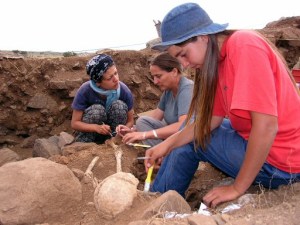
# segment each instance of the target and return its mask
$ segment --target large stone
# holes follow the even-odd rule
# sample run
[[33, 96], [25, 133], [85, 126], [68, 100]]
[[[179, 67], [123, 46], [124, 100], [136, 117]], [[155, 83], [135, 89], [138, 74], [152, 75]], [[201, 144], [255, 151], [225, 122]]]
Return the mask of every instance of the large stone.
[[68, 167], [43, 158], [32, 158], [20, 161], [8, 163], [0, 167], [0, 224], [18, 225], [21, 224], [33, 224], [49, 222], [59, 222], [63, 221], [65, 215], [70, 216], [71, 212], [77, 207], [82, 199], [82, 192], [81, 185], [79, 181]]

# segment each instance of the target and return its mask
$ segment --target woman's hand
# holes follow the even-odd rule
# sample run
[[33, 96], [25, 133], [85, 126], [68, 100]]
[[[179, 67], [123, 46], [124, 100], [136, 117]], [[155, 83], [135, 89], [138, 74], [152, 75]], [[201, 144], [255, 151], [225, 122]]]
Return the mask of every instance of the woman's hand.
[[109, 125], [104, 124], [100, 125], [96, 124], [93, 124], [94, 128], [94, 131], [97, 133], [104, 135], [111, 135], [111, 129]]
[[242, 195], [244, 193], [239, 193], [235, 187], [234, 188], [234, 183], [233, 185], [216, 187], [209, 191], [203, 198], [203, 202], [208, 206], [212, 208], [215, 208], [218, 204], [236, 199]]
[[144, 162], [146, 173], [150, 167], [154, 164], [155, 164], [155, 168], [159, 168], [160, 165], [163, 159], [163, 157], [167, 155], [169, 151], [167, 145], [168, 144], [164, 141], [159, 144], [147, 150], [146, 151], [145, 156], [146, 158]]
[[145, 138], [144, 132], [132, 132], [128, 133], [128, 132], [123, 136], [122, 141], [124, 143], [134, 143], [136, 141], [140, 140], [144, 140]]
[[130, 132], [133, 132], [134, 131], [133, 128], [130, 128], [124, 125], [118, 125], [116, 128], [116, 132], [119, 136], [124, 137], [124, 135], [125, 135]]

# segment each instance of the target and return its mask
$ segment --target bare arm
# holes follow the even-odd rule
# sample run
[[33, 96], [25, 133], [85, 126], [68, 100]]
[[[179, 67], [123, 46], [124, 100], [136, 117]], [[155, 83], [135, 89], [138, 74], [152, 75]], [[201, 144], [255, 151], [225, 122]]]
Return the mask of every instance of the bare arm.
[[[192, 142], [194, 139], [194, 127], [195, 127], [194, 123], [188, 125], [183, 129], [182, 130], [177, 132], [159, 144], [146, 151], [146, 156], [147, 156], [151, 157], [149, 158], [151, 159], [145, 160], [146, 171], [149, 166], [151, 166], [158, 159], [162, 157], [163, 157], [169, 153], [175, 148], [179, 147], [185, 144]], [[219, 126], [222, 122], [224, 118], [220, 117], [213, 116], [212, 119], [211, 124], [211, 128], [212, 130]]]
[[128, 133], [123, 137], [122, 141], [125, 143], [130, 143], [134, 142], [138, 140], [151, 139], [156, 139], [154, 138], [161, 139], [165, 139], [167, 138], [179, 130], [180, 127], [186, 118], [186, 115], [180, 117], [178, 122], [171, 124], [168, 125], [158, 129], [155, 129], [155, 131], [157, 135], [157, 138], [152, 130], [144, 132], [134, 132]]
[[[128, 119], [126, 124], [125, 125], [121, 125], [121, 124], [116, 127], [116, 131], [119, 136], [124, 137], [127, 133], [131, 133], [135, 131], [132, 128], [134, 124], [134, 112], [130, 110], [128, 113]], [[163, 117], [163, 111], [162, 111], [157, 108], [147, 113], [147, 116], [149, 116], [156, 119], [161, 120]], [[140, 133], [135, 135], [137, 138], [139, 134], [140, 138], [141, 139], [136, 138], [135, 140], [141, 140], [143, 139], [143, 135]], [[122, 141], [126, 143], [127, 141], [125, 142], [124, 140]], [[132, 140], [131, 142], [133, 142]]]
[[[178, 131], [180, 127], [186, 119], [187, 117], [187, 115], [182, 115], [181, 117], [180, 115], [178, 122], [170, 124], [164, 127], [155, 130], [157, 134], [159, 139], [165, 139], [167, 138]], [[146, 131], [146, 139], [149, 138], [155, 138], [152, 131], [148, 131], [147, 133]]]
[[[122, 141], [125, 143], [130, 143], [134, 142], [138, 140], [151, 139], [156, 139], [154, 138], [161, 139], [165, 139], [167, 138], [179, 130], [180, 127], [187, 117], [187, 115], [182, 115], [181, 117], [180, 115], [178, 122], [170, 124], [161, 128], [157, 129], [155, 129], [155, 133], [152, 130], [144, 132], [132, 132], [128, 133], [123, 137]], [[151, 111], [151, 112], [148, 116], [158, 120], [162, 120], [163, 118], [164, 112], [158, 108], [154, 109], [156, 110]], [[156, 132], [157, 136], [157, 138], [155, 135]]]
[[213, 207], [215, 207], [217, 204], [235, 199], [243, 194], [250, 187], [266, 159], [268, 155], [278, 130], [278, 124], [277, 117], [261, 113], [251, 112], [252, 126], [249, 138], [245, 156], [244, 161], [233, 185], [220, 187], [215, 188], [206, 194], [203, 199], [205, 203]]
[[[187, 115], [183, 115], [179, 117], [179, 121], [175, 123], [169, 124], [169, 125], [156, 130], [156, 131], [158, 138], [162, 139], [166, 139], [167, 138], [178, 131], [180, 127], [186, 119], [187, 117]], [[220, 126], [221, 122], [222, 124], [223, 118], [214, 116], [211, 123], [211, 128], [212, 130], [219, 126]], [[146, 134], [146, 139], [150, 137], [150, 138], [154, 138], [153, 132], [152, 131], [148, 131]]]
[[252, 119], [252, 127], [249, 139], [245, 157], [243, 164], [239, 173], [237, 177], [234, 185], [236, 189], [239, 193], [243, 193], [247, 190], [254, 180], [265, 161], [268, 155], [277, 133], [278, 127], [277, 117], [253, 112], [251, 113]]

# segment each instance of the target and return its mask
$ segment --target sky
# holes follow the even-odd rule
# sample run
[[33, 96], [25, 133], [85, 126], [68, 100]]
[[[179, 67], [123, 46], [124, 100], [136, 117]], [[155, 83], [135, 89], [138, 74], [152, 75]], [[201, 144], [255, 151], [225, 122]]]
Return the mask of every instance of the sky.
[[300, 16], [300, 0], [196, 0], [192, 1], [176, 0], [0, 0], [0, 19], [1, 23], [0, 34], [0, 50], [39, 51], [70, 52], [68, 51], [81, 52], [92, 52], [106, 48], [117, 49], [139, 50], [145, 48], [147, 42], [158, 37], [154, 21], [162, 21], [165, 15], [174, 7], [180, 4], [188, 2], [194, 2], [199, 4], [209, 15], [214, 22], [221, 23], [229, 23], [229, 29], [262, 29], [268, 23], [278, 20], [282, 17]]

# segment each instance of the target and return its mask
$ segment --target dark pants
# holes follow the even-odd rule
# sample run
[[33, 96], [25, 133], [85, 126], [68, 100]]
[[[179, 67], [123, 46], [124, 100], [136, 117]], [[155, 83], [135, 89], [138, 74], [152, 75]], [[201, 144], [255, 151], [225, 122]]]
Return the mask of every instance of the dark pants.
[[[123, 101], [119, 100], [113, 102], [109, 109], [106, 111], [104, 106], [100, 104], [96, 104], [89, 107], [85, 110], [83, 116], [82, 121], [89, 124], [100, 124], [100, 125], [104, 123], [110, 126], [113, 133], [119, 124], [126, 124], [127, 120], [128, 107], [127, 106]], [[111, 137], [112, 136], [103, 135], [93, 132], [76, 132], [76, 141], [81, 142], [89, 142], [104, 143], [105, 140]]]

